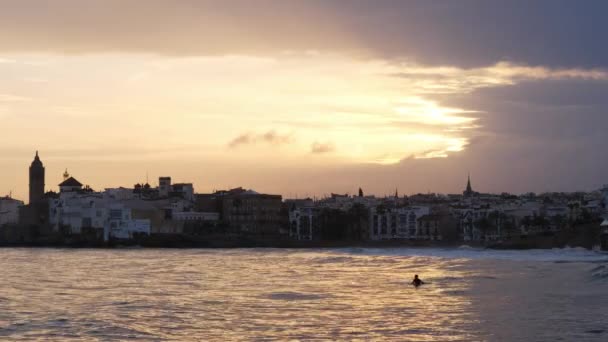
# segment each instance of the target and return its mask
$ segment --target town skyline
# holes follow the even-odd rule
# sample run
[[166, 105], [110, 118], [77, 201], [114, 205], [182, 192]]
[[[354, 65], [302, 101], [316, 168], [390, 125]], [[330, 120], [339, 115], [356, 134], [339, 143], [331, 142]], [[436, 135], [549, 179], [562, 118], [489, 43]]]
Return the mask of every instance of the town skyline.
[[[360, 187], [355, 195], [334, 193], [320, 197], [285, 198], [279, 194], [271, 194], [241, 187], [231, 188], [205, 193], [196, 190], [192, 182], [174, 181], [171, 176], [159, 176], [157, 186], [147, 180], [129, 187], [94, 189], [65, 170], [58, 191], [46, 191], [46, 168], [37, 150], [28, 170], [29, 186], [28, 204], [9, 196], [0, 198], [0, 225], [9, 229], [3, 232], [5, 242], [49, 243], [86, 244], [108, 244], [117, 239], [131, 243], [182, 244], [171, 239], [186, 239], [181, 243], [205, 243], [196, 236], [208, 235], [214, 243], [239, 245], [246, 242], [228, 241], [254, 235], [263, 239], [255, 244], [278, 243], [272, 239], [296, 241], [439, 241], [453, 243], [457, 241], [472, 241], [488, 244], [519, 238], [524, 245], [532, 246], [542, 244], [543, 236], [562, 235], [551, 245], [566, 245], [572, 237], [568, 231], [577, 226], [590, 225], [588, 234], [579, 233], [575, 235], [587, 236], [585, 246], [598, 242], [605, 247], [605, 235], [601, 232], [608, 224], [605, 216], [608, 199], [608, 185], [593, 192], [563, 193], [490, 194], [474, 190], [469, 173], [463, 193], [441, 194], [434, 193], [405, 195], [396, 189], [393, 194], [381, 197], [368, 194]], [[528, 243], [527, 236], [535, 236], [536, 242]]]
[[[175, 181], [193, 184], [195, 193], [211, 193], [217, 191], [228, 190], [243, 187], [247, 189], [258, 190], [267, 193], [274, 193], [288, 199], [305, 198], [320, 198], [329, 197], [333, 194], [343, 194], [357, 196], [358, 190], [363, 189], [365, 194], [380, 197], [387, 197], [394, 196], [396, 192], [401, 196], [431, 193], [442, 195], [459, 194], [470, 189], [472, 178], [470, 170], [461, 182], [460, 187], [452, 191], [431, 190], [423, 191], [409, 191], [405, 188], [394, 187], [383, 193], [366, 190], [374, 187], [366, 187], [362, 185], [352, 184], [347, 188], [343, 187], [340, 191], [333, 189], [326, 189], [321, 193], [286, 193], [276, 192], [242, 183], [229, 184], [225, 186], [208, 185], [201, 187], [195, 181], [180, 176], [176, 177], [170, 172], [156, 175], [147, 171], [140, 179], [128, 184], [124, 180], [117, 184], [98, 184], [89, 182], [86, 174], [73, 173], [69, 167], [63, 168], [51, 167], [50, 172], [46, 161], [42, 161], [45, 171], [43, 175], [44, 192], [58, 192], [60, 184], [66, 179], [66, 175], [84, 181], [82, 185], [90, 187], [96, 191], [115, 188], [132, 188], [136, 185], [143, 185], [148, 184], [153, 187], [158, 187], [160, 178], [170, 175]], [[567, 193], [597, 191], [606, 186], [604, 183], [592, 189], [581, 189], [569, 191], [550, 189], [542, 191], [527, 190], [520, 192], [515, 192], [507, 190], [497, 191], [479, 191], [479, 187], [475, 185], [475, 191], [490, 194], [497, 194], [506, 193], [518, 195], [529, 193], [542, 193], [563, 192]], [[21, 197], [20, 192], [12, 190], [2, 195], [26, 201], [28, 200], [27, 189]], [[43, 152], [35, 151], [34, 160], [43, 160]], [[60, 169], [64, 171], [56, 175], [52, 172]], [[30, 181], [25, 173], [26, 182]]]

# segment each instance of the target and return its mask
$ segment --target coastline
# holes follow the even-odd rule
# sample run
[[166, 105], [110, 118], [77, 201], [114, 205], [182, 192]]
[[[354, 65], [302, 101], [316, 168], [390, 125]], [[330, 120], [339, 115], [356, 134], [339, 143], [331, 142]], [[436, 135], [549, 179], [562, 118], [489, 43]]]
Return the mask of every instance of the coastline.
[[132, 240], [115, 240], [104, 242], [95, 240], [47, 238], [30, 241], [0, 241], [0, 248], [12, 248], [16, 247], [29, 248], [98, 248], [102, 249], [139, 248], [165, 248], [169, 249], [206, 248], [210, 249], [219, 248], [283, 248], [304, 249], [327, 248], [402, 248], [406, 247], [417, 248], [456, 248], [464, 246], [501, 250], [520, 250], [580, 247], [590, 250], [595, 250], [598, 244], [582, 243], [578, 241], [558, 241], [552, 236], [537, 236], [497, 242], [497, 241], [482, 242], [476, 241], [426, 241], [404, 240], [362, 241], [352, 241], [348, 240], [332, 241], [315, 240], [313, 241], [293, 240], [277, 237], [204, 237], [162, 234], [164, 235], [153, 235]]
[[155, 233], [148, 235], [135, 235], [131, 240], [115, 240], [103, 241], [103, 237], [97, 234], [62, 234], [38, 228], [22, 229], [16, 226], [0, 232], [0, 247], [39, 247], [62, 248], [115, 248], [130, 247], [153, 248], [314, 248], [399, 248], [403, 247], [426, 248], [456, 248], [464, 245], [477, 248], [523, 250], [534, 249], [546, 249], [572, 247], [580, 247], [591, 250], [598, 249], [602, 244], [601, 232], [599, 226], [590, 224], [555, 232], [527, 235], [508, 236], [501, 240], [485, 241], [464, 241], [460, 239], [440, 240], [357, 240], [343, 239], [295, 240], [284, 235], [272, 234], [263, 235], [257, 234], [231, 233], [199, 234], [163, 234]]

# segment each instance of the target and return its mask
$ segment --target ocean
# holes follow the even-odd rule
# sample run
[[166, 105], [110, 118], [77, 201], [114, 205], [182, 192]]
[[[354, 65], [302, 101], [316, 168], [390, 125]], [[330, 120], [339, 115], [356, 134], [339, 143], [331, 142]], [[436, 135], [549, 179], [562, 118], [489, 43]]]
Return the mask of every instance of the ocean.
[[[76, 249], [0, 248], [0, 341], [12, 341], [329, 341], [608, 341], [608, 254], [579, 249], [509, 251], [463, 248], [321, 249]], [[409, 284], [416, 273], [426, 284], [416, 289]]]

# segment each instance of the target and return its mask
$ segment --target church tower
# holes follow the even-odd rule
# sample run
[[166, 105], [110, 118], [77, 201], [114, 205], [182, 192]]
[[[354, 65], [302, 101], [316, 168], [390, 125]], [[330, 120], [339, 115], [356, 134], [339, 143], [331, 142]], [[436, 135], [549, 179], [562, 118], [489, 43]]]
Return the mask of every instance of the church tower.
[[473, 190], [472, 189], [470, 177], [470, 173], [468, 176], [468, 179], [466, 189], [463, 193], [463, 195], [469, 197], [475, 194]]
[[35, 157], [29, 169], [29, 203], [32, 204], [37, 202], [43, 199], [44, 195], [45, 185], [45, 169], [38, 155], [38, 151], [36, 151]]

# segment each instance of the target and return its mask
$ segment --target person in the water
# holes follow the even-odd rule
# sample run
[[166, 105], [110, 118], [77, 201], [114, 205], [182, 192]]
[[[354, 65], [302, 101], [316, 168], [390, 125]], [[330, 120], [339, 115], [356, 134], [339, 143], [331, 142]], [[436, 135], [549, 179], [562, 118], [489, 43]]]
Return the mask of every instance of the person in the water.
[[417, 287], [425, 283], [419, 278], [417, 274], [414, 277], [413, 282], [412, 280], [412, 285], [416, 286]]

